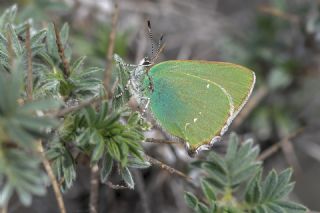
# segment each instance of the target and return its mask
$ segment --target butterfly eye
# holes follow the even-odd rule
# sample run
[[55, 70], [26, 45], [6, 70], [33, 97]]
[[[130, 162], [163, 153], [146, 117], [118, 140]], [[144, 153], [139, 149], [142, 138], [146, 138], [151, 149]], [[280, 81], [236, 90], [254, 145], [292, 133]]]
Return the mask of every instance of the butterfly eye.
[[140, 65], [145, 66], [150, 66], [151, 64], [151, 63], [147, 57], [146, 57], [142, 64]]

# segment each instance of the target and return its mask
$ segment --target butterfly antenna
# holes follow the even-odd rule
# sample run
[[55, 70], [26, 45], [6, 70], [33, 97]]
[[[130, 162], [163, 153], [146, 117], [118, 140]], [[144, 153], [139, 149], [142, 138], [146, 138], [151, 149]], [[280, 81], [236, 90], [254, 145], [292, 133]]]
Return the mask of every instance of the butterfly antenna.
[[163, 52], [164, 48], [165, 48], [165, 44], [162, 44], [164, 36], [162, 34], [159, 40], [157, 51], [153, 58], [151, 59], [151, 63], [154, 63], [158, 58], [161, 52]]
[[159, 40], [157, 49], [156, 54], [159, 54], [157, 53], [161, 50], [159, 49], [163, 46], [161, 46], [163, 41], [164, 36], [162, 33], [161, 36]]
[[151, 54], [153, 58], [154, 51], [153, 38], [153, 36], [151, 28], [151, 23], [149, 19], [147, 22], [149, 36], [149, 38], [151, 42]]

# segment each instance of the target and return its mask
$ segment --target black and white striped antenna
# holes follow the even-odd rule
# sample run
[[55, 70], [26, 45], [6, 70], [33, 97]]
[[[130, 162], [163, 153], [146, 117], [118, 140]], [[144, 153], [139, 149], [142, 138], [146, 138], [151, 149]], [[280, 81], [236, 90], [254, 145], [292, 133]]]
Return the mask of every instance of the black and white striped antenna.
[[154, 52], [153, 37], [151, 26], [151, 23], [149, 19], [147, 22], [149, 36], [149, 38], [151, 42], [151, 56], [153, 57]]

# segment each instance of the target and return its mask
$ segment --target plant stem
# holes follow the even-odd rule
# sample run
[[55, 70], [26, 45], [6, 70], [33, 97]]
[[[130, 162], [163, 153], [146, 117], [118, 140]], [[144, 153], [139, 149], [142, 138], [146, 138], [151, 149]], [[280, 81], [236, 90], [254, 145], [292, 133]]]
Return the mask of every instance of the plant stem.
[[81, 109], [92, 104], [93, 103], [97, 101], [99, 101], [103, 99], [103, 97], [96, 96], [98, 97], [94, 97], [84, 101], [79, 104], [75, 106], [69, 107], [61, 110], [54, 115], [57, 117], [62, 117], [70, 113]]
[[112, 73], [112, 65], [113, 55], [115, 43], [116, 33], [116, 29], [118, 21], [119, 13], [118, 1], [116, 0], [115, 0], [113, 13], [112, 14], [112, 22], [111, 31], [109, 35], [109, 40], [108, 44], [109, 44], [107, 52], [107, 63], [105, 68], [104, 77], [104, 85], [105, 89], [108, 93], [108, 97], [112, 97], [111, 90], [109, 87], [111, 79]]
[[63, 65], [63, 70], [64, 78], [67, 80], [69, 78], [70, 72], [70, 68], [69, 63], [65, 56], [65, 53], [63, 45], [61, 40], [60, 33], [55, 23], [54, 26], [54, 27], [56, 39], [56, 43], [58, 48], [58, 52]]
[[45, 155], [43, 147], [41, 141], [39, 141], [38, 146], [38, 150], [42, 157], [42, 162], [49, 177], [51, 181], [52, 185], [55, 195], [58, 205], [60, 212], [61, 213], [66, 213], [65, 205], [64, 204], [63, 197], [60, 190], [58, 182], [54, 174], [51, 166]]
[[166, 164], [165, 164], [158, 160], [146, 154], [145, 155], [146, 158], [151, 164], [159, 166], [160, 168], [165, 170], [172, 174], [176, 174], [181, 177], [188, 181], [188, 182], [193, 183], [193, 182], [192, 178], [191, 178], [185, 174], [180, 171], [177, 170], [173, 168]]
[[33, 81], [32, 64], [32, 52], [31, 48], [30, 33], [30, 25], [28, 22], [27, 26], [26, 37], [26, 41], [25, 43], [27, 51], [27, 81], [26, 90], [28, 101], [32, 101], [33, 97], [32, 95], [33, 89]]
[[91, 167], [91, 172], [90, 189], [90, 198], [89, 205], [90, 213], [97, 213], [98, 211], [99, 186], [99, 169], [97, 164], [96, 164]]

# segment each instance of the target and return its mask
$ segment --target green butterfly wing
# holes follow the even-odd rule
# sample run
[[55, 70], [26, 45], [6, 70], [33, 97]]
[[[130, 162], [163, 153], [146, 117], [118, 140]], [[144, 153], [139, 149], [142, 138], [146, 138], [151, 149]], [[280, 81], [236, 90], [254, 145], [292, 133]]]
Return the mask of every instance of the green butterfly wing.
[[[146, 96], [150, 98], [150, 109], [155, 118], [162, 127], [169, 133], [185, 140], [189, 151], [194, 152], [200, 149], [208, 149], [214, 141], [219, 140], [226, 130], [234, 118], [242, 108], [251, 94], [255, 81], [255, 77], [254, 72], [241, 66], [229, 63], [202, 61], [173, 60], [160, 63], [152, 67], [149, 73], [154, 87], [153, 92], [147, 91]], [[150, 81], [146, 80], [144, 85], [146, 88]]]

